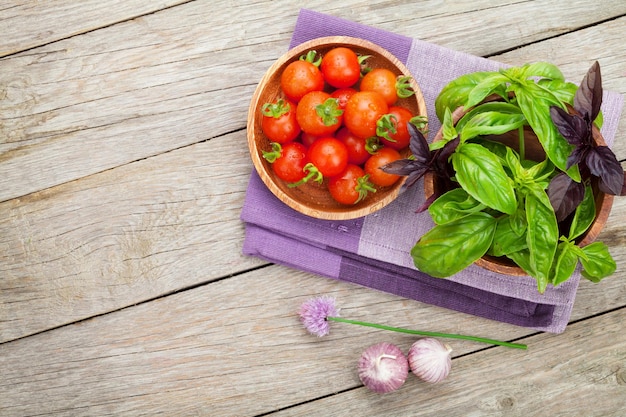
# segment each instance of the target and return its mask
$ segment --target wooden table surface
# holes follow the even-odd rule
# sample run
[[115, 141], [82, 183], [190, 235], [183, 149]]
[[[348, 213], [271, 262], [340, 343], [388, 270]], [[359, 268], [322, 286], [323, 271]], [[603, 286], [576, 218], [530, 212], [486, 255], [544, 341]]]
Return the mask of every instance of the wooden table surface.
[[[247, 108], [255, 86], [271, 63], [287, 50], [300, 6], [514, 65], [545, 59], [559, 65], [569, 80], [580, 80], [594, 60], [600, 61], [605, 88], [626, 94], [626, 2], [613, 0], [531, 1], [479, 0], [470, 2], [345, 0], [341, 2], [138, 0], [3, 1], [0, 13], [0, 416], [62, 415], [345, 416], [624, 416], [626, 405], [626, 199], [617, 198], [601, 239], [607, 243], [617, 263], [617, 273], [599, 284], [581, 283], [567, 331], [558, 336], [482, 319], [268, 263], [242, 254], [243, 226], [239, 216], [252, 166], [246, 144]], [[443, 384], [429, 385], [412, 378], [397, 392], [382, 396], [369, 391], [359, 383], [355, 363], [368, 345], [385, 340], [408, 350], [414, 337], [337, 323], [330, 336], [319, 339], [304, 332], [295, 313], [302, 302], [317, 294], [334, 294], [346, 317], [437, 331], [468, 333], [529, 344], [527, 352], [454, 340], [453, 372]], [[614, 150], [623, 166], [626, 158], [626, 117], [622, 114]]]

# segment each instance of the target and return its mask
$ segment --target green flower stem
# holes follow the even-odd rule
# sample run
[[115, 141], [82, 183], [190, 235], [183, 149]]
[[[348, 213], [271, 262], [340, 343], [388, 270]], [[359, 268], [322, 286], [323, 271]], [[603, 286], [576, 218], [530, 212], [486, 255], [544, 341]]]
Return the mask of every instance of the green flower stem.
[[403, 333], [434, 337], [460, 339], [467, 340], [513, 348], [526, 350], [528, 345], [501, 341], [486, 338], [464, 335], [414, 330], [394, 327], [372, 323], [352, 320], [336, 317], [328, 316], [327, 320], [370, 327], [384, 330], [388, 330]]

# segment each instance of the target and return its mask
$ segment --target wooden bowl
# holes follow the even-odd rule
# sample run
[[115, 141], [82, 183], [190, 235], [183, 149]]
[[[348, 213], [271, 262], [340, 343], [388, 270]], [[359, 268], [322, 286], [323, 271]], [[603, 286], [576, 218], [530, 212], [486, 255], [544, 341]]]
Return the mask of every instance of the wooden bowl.
[[[362, 39], [340, 36], [313, 39], [293, 48], [275, 62], [268, 70], [258, 85], [250, 103], [247, 124], [247, 134], [250, 153], [253, 164], [261, 179], [273, 194], [286, 204], [301, 213], [316, 218], [331, 220], [343, 220], [361, 217], [375, 212], [392, 202], [397, 196], [406, 177], [402, 177], [391, 187], [378, 188], [377, 192], [368, 194], [366, 198], [357, 204], [348, 206], [335, 202], [326, 188], [326, 184], [307, 183], [290, 189], [285, 182], [275, 176], [270, 164], [262, 156], [263, 152], [271, 149], [270, 141], [263, 133], [261, 126], [262, 120], [260, 109], [264, 103], [272, 101], [282, 94], [280, 86], [280, 76], [287, 65], [309, 51], [314, 50], [323, 55], [332, 48], [342, 46], [349, 47], [358, 54], [372, 56], [366, 60], [371, 68], [388, 68], [398, 75], [412, 76], [406, 66], [389, 52], [376, 44]], [[422, 93], [415, 80], [411, 77], [411, 85], [416, 94], [408, 98], [398, 100], [397, 104], [408, 108], [413, 114], [426, 116], [426, 107]], [[408, 157], [408, 149], [402, 155]]]
[[[611, 210], [614, 199], [613, 195], [606, 194], [598, 189], [597, 184], [591, 183], [594, 192], [596, 211], [596, 217], [586, 232], [576, 239], [576, 244], [581, 247], [589, 244], [595, 241], [605, 225]], [[476, 261], [475, 264], [490, 271], [508, 275], [519, 276], [527, 275], [527, 273], [510, 259], [506, 257], [497, 257], [486, 255]], [[526, 157], [531, 160], [540, 161], [545, 159], [545, 153], [535, 134], [529, 127], [525, 127], [525, 136], [526, 140], [525, 147]], [[424, 177], [424, 189], [427, 199], [437, 191], [445, 192], [432, 173], [427, 173]], [[506, 134], [489, 137], [489, 139], [499, 141], [519, 152], [519, 144], [517, 131]], [[593, 138], [598, 145], [606, 145], [605, 139], [594, 124], [592, 130]], [[467, 112], [460, 106], [452, 114], [453, 123], [456, 124]], [[443, 128], [441, 128], [432, 141], [441, 141]]]

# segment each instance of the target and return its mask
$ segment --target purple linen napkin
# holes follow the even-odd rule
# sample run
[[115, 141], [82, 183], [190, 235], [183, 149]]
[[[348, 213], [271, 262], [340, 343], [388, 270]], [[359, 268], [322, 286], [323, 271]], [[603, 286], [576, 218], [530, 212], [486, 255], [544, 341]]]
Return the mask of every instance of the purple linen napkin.
[[[416, 270], [409, 253], [416, 240], [434, 225], [427, 213], [415, 215], [414, 211], [423, 201], [422, 184], [417, 184], [391, 204], [378, 212], [362, 218], [343, 221], [331, 221], [316, 219], [301, 214], [277, 200], [254, 171], [251, 176], [241, 216], [246, 228], [243, 252], [269, 261], [423, 302], [507, 323], [555, 333], [562, 332], [568, 323], [580, 278], [579, 270], [567, 282], [555, 288], [550, 286], [543, 295], [537, 292], [535, 279], [528, 277], [514, 277], [495, 273], [473, 266], [447, 279], [433, 278]], [[426, 101], [431, 131], [438, 131], [439, 123], [434, 112], [434, 101], [442, 87], [457, 76], [473, 71], [498, 69], [503, 64], [309, 10], [303, 9], [299, 14], [290, 47], [321, 36], [343, 35], [367, 39], [385, 48], [406, 64], [419, 84]], [[605, 92], [603, 105], [604, 121], [602, 132], [608, 144], [612, 144], [621, 113], [623, 98], [618, 93]]]

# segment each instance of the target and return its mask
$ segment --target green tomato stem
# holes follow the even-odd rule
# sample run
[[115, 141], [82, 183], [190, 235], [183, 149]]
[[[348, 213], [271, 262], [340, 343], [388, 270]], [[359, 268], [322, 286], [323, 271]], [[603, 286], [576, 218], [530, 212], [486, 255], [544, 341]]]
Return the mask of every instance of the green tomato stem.
[[323, 175], [316, 166], [312, 163], [307, 163], [302, 170], [308, 174], [303, 177], [300, 181], [292, 183], [286, 185], [290, 188], [294, 188], [306, 183], [311, 179], [316, 182], [321, 184], [323, 181]]
[[525, 350], [527, 349], [527, 345], [479, 337], [466, 335], [435, 332], [415, 330], [394, 327], [373, 323], [358, 321], [336, 317], [328, 316], [327, 320], [370, 327], [379, 329], [424, 336], [445, 338], [449, 338], [467, 340], [513, 348]]
[[355, 204], [363, 200], [367, 196], [370, 191], [374, 193], [377, 191], [373, 184], [369, 180], [369, 174], [367, 174], [362, 177], [357, 179], [357, 185], [355, 189], [359, 194], [359, 196], [354, 204]]
[[270, 163], [274, 163], [277, 159], [281, 157], [282, 153], [282, 147], [279, 143], [275, 142], [271, 143], [272, 150], [270, 151], [263, 151], [262, 155], [264, 159], [265, 159]]
[[399, 98], [406, 98], [410, 97], [415, 94], [415, 93], [410, 83], [412, 77], [408, 76], [399, 76], [396, 81], [396, 91]]

